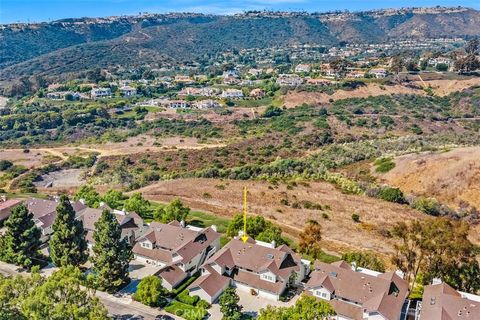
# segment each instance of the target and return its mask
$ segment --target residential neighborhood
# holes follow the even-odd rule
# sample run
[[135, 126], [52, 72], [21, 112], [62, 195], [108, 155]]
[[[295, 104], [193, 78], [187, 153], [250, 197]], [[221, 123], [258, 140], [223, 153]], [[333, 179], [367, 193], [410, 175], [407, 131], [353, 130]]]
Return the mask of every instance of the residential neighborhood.
[[[130, 263], [132, 277], [139, 277], [126, 288], [119, 291], [124, 298], [111, 298], [120, 299], [133, 296], [142, 279], [149, 276], [158, 277], [165, 289], [172, 292], [182, 286], [191, 297], [197, 297], [212, 306], [212, 319], [216, 319], [216, 307], [222, 294], [229, 288], [233, 288], [245, 299], [263, 301], [257, 307], [249, 311], [256, 313], [267, 303], [287, 306], [298, 299], [302, 294], [329, 303], [335, 312], [329, 319], [367, 319], [404, 320], [443, 319], [443, 315], [453, 319], [480, 319], [480, 296], [459, 292], [438, 279], [426, 287], [421, 300], [410, 300], [409, 295], [409, 285], [401, 271], [380, 272], [358, 266], [356, 262], [349, 263], [342, 260], [330, 263], [305, 259], [285, 244], [269, 243], [248, 238], [242, 241], [243, 233], [240, 229], [238, 235], [225, 243], [221, 243], [222, 234], [217, 231], [217, 226], [197, 227], [175, 220], [168, 223], [151, 222], [147, 223], [135, 212], [113, 209], [101, 202], [98, 208], [91, 208], [81, 199], [70, 203], [77, 219], [82, 222], [85, 231], [84, 235], [90, 251], [94, 248], [96, 227], [104, 210], [112, 212], [121, 233], [121, 239], [132, 246], [133, 259]], [[36, 226], [41, 230], [42, 238], [48, 255], [48, 241], [52, 236], [52, 226], [56, 219], [59, 198], [49, 199], [30, 198], [26, 199], [4, 199], [0, 204], [3, 222], [8, 219], [13, 209], [24, 204], [32, 214]]]

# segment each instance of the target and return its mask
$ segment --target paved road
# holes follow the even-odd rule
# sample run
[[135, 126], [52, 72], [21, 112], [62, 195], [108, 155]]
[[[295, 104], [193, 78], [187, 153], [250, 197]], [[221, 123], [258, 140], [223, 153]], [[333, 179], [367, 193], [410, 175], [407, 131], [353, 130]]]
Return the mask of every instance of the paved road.
[[[132, 319], [153, 320], [160, 315], [167, 315], [174, 319], [182, 319], [153, 308], [148, 307], [129, 298], [119, 298], [104, 292], [97, 291], [96, 295], [114, 318], [123, 320]], [[27, 274], [21, 271], [18, 267], [0, 261], [0, 273], [6, 276], [12, 276], [20, 274]]]

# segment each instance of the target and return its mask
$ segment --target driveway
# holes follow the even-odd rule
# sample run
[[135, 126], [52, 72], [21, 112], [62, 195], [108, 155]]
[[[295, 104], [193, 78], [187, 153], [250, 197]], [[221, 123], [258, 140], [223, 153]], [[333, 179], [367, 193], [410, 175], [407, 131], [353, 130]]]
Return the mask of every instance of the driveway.
[[126, 287], [119, 291], [119, 294], [124, 296], [126, 295], [130, 295], [134, 294], [137, 290], [138, 285], [142, 279], [148, 276], [153, 275], [161, 269], [161, 267], [152, 265], [146, 264], [137, 260], [132, 260], [129, 265], [129, 269], [131, 281]]
[[[243, 312], [253, 317], [257, 317], [260, 310], [270, 305], [278, 307], [289, 307], [295, 304], [299, 297], [298, 295], [291, 299], [290, 301], [286, 302], [269, 300], [261, 297], [256, 296], [252, 296], [249, 292], [237, 289], [236, 292], [240, 298], [239, 305], [243, 306], [242, 312]], [[208, 311], [210, 315], [209, 319], [215, 320], [218, 319], [222, 319], [223, 315], [220, 310], [220, 307], [218, 303], [213, 304]]]

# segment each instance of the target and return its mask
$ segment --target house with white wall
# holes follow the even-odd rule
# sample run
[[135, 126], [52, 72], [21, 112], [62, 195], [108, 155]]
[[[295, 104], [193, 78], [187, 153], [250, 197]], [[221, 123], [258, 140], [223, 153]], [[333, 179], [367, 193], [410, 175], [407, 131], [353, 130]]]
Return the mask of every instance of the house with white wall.
[[188, 287], [190, 294], [199, 296], [210, 303], [214, 303], [227, 287], [232, 286], [240, 290], [271, 300], [278, 301], [288, 286], [299, 285], [309, 272], [309, 261], [303, 260], [286, 245], [276, 247], [274, 243], [270, 244], [250, 239], [246, 242], [236, 238], [231, 241], [204, 264], [201, 269], [202, 275]]
[[195, 273], [204, 262], [220, 249], [220, 233], [217, 232], [215, 226], [204, 228], [199, 228], [185, 225], [183, 222], [173, 221], [168, 224], [154, 222], [151, 223], [147, 232], [137, 240], [133, 248], [133, 252], [136, 259], [144, 263], [162, 267], [157, 275], [163, 279], [163, 286], [170, 290], [174, 288], [178, 285], [185, 279]]
[[319, 299], [327, 301], [335, 310], [337, 314], [334, 319], [343, 320], [353, 319], [384, 320], [399, 320], [405, 303], [408, 296], [408, 282], [403, 279], [394, 272], [380, 273], [371, 270], [359, 268], [344, 261], [340, 261], [331, 264], [316, 262], [314, 268], [305, 287], [306, 293]]

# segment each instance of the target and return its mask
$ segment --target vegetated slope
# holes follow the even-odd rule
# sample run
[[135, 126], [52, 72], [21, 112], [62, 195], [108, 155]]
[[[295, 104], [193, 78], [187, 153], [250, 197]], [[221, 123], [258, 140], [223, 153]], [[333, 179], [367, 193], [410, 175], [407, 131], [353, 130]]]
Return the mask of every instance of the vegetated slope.
[[480, 210], [480, 147], [457, 148], [451, 151], [440, 153], [430, 153], [412, 154], [399, 157], [395, 159], [396, 166], [390, 171], [380, 176], [381, 179], [389, 184], [397, 186], [407, 193], [434, 197], [441, 202], [448, 204], [456, 208], [464, 207], [468, 204]]
[[475, 10], [462, 8], [435, 12], [425, 12], [413, 9], [407, 10], [328, 14], [277, 14], [267, 15], [249, 14], [230, 16], [218, 16], [191, 14], [154, 15], [130, 17], [95, 19], [75, 19], [31, 25], [26, 24], [4, 25], [0, 30], [0, 79], [10, 79], [42, 73], [57, 74], [80, 71], [95, 67], [105, 67], [115, 65], [130, 66], [138, 64], [162, 64], [162, 60], [167, 57], [180, 62], [231, 49], [260, 48], [293, 44], [318, 44], [328, 46], [342, 41], [357, 42], [375, 42], [409, 38], [422, 39], [432, 37], [468, 37], [480, 34], [480, 13]]
[[[242, 212], [242, 192], [243, 186], [247, 186], [249, 192], [248, 199], [248, 215], [261, 215], [280, 225], [289, 236], [297, 238], [309, 219], [317, 220], [323, 228], [324, 247], [332, 251], [339, 252], [349, 249], [369, 249], [384, 253], [390, 253], [393, 249], [392, 239], [385, 237], [390, 227], [396, 222], [423, 218], [427, 216], [407, 207], [364, 196], [347, 195], [342, 193], [330, 184], [323, 182], [310, 182], [304, 185], [299, 184], [291, 190], [285, 185], [274, 186], [264, 181], [249, 181], [206, 179], [181, 179], [161, 182], [135, 191], [142, 192], [147, 199], [161, 201], [169, 201], [177, 196], [195, 209], [211, 212], [218, 215], [230, 217], [237, 213]], [[351, 217], [354, 212], [360, 215], [361, 223], [355, 223]], [[322, 206], [322, 210], [307, 209], [309, 203]], [[321, 215], [326, 214], [328, 218]]]

